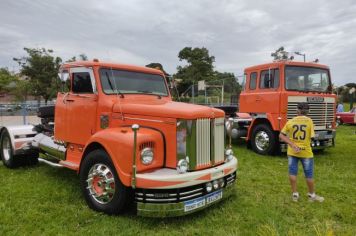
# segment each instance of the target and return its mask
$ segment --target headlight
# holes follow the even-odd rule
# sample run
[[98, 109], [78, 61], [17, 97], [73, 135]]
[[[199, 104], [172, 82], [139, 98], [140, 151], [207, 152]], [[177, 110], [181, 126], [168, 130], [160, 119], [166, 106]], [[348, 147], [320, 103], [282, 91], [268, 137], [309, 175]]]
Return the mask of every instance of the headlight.
[[177, 171], [180, 173], [185, 173], [187, 172], [189, 168], [189, 164], [188, 160], [184, 159], [182, 159], [178, 161], [177, 166]]
[[154, 156], [154, 154], [152, 148], [147, 147], [145, 148], [141, 151], [141, 161], [144, 165], [148, 165], [152, 163]]
[[207, 182], [209, 183], [206, 183], [206, 190], [208, 193], [212, 191], [213, 187], [212, 183], [211, 182]]
[[219, 184], [218, 180], [214, 180], [213, 182], [213, 186], [214, 190], [217, 190], [219, 188]]

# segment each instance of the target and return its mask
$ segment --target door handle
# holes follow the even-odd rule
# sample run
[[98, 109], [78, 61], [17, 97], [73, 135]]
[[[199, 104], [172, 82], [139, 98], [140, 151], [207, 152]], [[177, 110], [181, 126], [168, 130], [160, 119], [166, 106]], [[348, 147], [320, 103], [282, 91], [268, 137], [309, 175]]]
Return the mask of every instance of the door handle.
[[256, 98], [256, 101], [261, 101], [261, 98]]
[[65, 99], [66, 102], [74, 102], [74, 99]]

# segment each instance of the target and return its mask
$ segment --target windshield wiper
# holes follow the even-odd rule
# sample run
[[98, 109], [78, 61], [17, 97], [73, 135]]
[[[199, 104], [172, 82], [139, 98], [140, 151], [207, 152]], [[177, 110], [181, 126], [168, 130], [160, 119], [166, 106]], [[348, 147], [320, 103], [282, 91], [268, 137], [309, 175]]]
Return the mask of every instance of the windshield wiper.
[[124, 94], [118, 89], [113, 87], [112, 83], [108, 74], [108, 72], [105, 72], [106, 77], [108, 81], [109, 85], [113, 92], [116, 90], [120, 95], [121, 98], [124, 98]]
[[154, 95], [158, 96], [159, 99], [161, 99], [161, 95], [153, 93], [152, 91], [144, 90], [138, 90], [137, 92], [141, 94], [145, 94]]

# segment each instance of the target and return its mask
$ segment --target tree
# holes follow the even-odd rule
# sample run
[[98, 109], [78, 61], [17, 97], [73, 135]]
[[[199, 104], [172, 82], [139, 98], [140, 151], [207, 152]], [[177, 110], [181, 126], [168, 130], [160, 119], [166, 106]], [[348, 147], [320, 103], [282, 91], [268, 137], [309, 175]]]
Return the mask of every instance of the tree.
[[49, 49], [41, 48], [40, 49], [34, 48], [24, 48], [24, 49], [28, 55], [20, 58], [13, 58], [14, 61], [18, 62], [21, 68], [21, 74], [29, 78], [29, 87], [32, 95], [38, 97], [42, 97], [45, 101], [46, 105], [48, 100], [52, 99], [60, 88], [60, 82], [57, 75], [60, 65], [62, 61], [60, 57], [53, 57], [53, 50]]
[[88, 56], [87, 58], [86, 54], [82, 53], [84, 54], [79, 54], [79, 60], [77, 60], [76, 56], [74, 56], [65, 62], [83, 61], [88, 61]]
[[11, 92], [15, 97], [17, 101], [21, 101], [22, 102], [26, 101], [28, 97], [31, 93], [31, 85], [29, 80], [17, 80], [16, 83], [16, 88], [11, 91]]
[[173, 76], [180, 81], [178, 85], [178, 91], [181, 93], [185, 91], [193, 82], [196, 83], [201, 80], [209, 81], [214, 79], [215, 77], [214, 75], [213, 64], [215, 61], [215, 57], [209, 55], [209, 51], [205, 47], [199, 48], [185, 47], [179, 52], [178, 56], [180, 61], [186, 61], [188, 65], [182, 66], [177, 66], [177, 73]]
[[147, 64], [145, 67], [156, 69], [160, 70], [164, 73], [166, 77], [170, 75], [164, 70], [164, 69], [161, 63], [154, 62], [154, 63]]
[[9, 70], [6, 68], [0, 68], [0, 94], [3, 93], [9, 92], [10, 88], [9, 86], [11, 83], [16, 81], [17, 77], [15, 75], [11, 74]]
[[[289, 59], [288, 57], [288, 52], [285, 51], [283, 46], [279, 48], [273, 53], [271, 53], [271, 55], [274, 59], [275, 60], [285, 60]], [[293, 59], [292, 56], [290, 59]]]
[[220, 72], [216, 71], [215, 74], [218, 81], [224, 81], [224, 88], [225, 92], [237, 94], [238, 93], [241, 91], [241, 86], [237, 81], [235, 77], [234, 73], [224, 72]]

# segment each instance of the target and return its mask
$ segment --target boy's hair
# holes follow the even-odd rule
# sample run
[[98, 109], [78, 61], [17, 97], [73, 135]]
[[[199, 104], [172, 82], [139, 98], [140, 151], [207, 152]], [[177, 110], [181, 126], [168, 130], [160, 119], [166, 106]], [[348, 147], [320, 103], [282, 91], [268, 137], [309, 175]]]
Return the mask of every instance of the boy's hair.
[[307, 115], [309, 111], [309, 104], [305, 102], [300, 102], [302, 103], [298, 103], [297, 108], [302, 115]]

